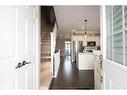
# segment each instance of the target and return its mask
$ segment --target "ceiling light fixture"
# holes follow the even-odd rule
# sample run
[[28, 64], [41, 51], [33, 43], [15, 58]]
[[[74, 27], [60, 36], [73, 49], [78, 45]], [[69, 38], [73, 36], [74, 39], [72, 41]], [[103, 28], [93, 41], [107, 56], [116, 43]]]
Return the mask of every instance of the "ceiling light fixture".
[[83, 20], [85, 21], [85, 39], [87, 36], [87, 32], [86, 34], [87, 26], [87, 20]]

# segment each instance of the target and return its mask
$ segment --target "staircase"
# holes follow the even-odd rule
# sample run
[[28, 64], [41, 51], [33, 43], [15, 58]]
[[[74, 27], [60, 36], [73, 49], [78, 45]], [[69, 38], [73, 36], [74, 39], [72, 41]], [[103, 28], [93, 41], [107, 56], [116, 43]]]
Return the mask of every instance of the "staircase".
[[[40, 89], [48, 89], [50, 85], [53, 75], [53, 65], [52, 60], [53, 56], [51, 55], [53, 55], [52, 51], [54, 50], [54, 45], [53, 47], [54, 41], [55, 40], [51, 40], [56, 38], [53, 36], [54, 32], [54, 25], [47, 25], [46, 29], [44, 29], [41, 33], [41, 64], [42, 62], [41, 67], [41, 78], [40, 76], [41, 80], [41, 85]], [[52, 50], [51, 48], [52, 46]]]
[[53, 26], [52, 25], [48, 25], [44, 30], [46, 31], [44, 32], [42, 32], [41, 35], [41, 63], [48, 62], [52, 61], [51, 60], [51, 36], [50, 32], [54, 31], [53, 30]]

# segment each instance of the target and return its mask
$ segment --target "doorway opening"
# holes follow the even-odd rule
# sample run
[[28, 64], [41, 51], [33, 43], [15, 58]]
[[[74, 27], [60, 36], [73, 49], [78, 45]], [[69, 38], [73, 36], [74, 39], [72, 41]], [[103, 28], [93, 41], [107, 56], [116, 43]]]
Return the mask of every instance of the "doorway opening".
[[71, 41], [65, 41], [65, 56], [70, 56], [71, 52]]
[[40, 10], [41, 8], [41, 47], [40, 45], [41, 49], [41, 63], [40, 67], [41, 69], [41, 73], [40, 77], [41, 75], [40, 84], [41, 82], [40, 86], [40, 89], [48, 89], [53, 76], [52, 68], [51, 55], [51, 33], [53, 30], [54, 25], [55, 21], [55, 17], [53, 7], [51, 6], [41, 6]]
[[[42, 54], [42, 76], [45, 76], [44, 81], [42, 77], [41, 83], [42, 82], [42, 89], [94, 89], [94, 63], [96, 61], [96, 59], [93, 53], [93, 51], [98, 50], [100, 51], [100, 18], [99, 19], [100, 11], [100, 7], [99, 6], [54, 6], [51, 8], [51, 6], [43, 6], [41, 10], [41, 19], [42, 24], [41, 29], [43, 31], [41, 32], [41, 39], [42, 44], [41, 45], [41, 54]], [[59, 33], [59, 36], [56, 36], [56, 39], [52, 41], [56, 44], [55, 49], [54, 48], [55, 52], [53, 52], [53, 55], [55, 55], [54, 59], [56, 60], [54, 61], [53, 66], [52, 66], [51, 62], [52, 62], [52, 51], [49, 51], [48, 53], [45, 53], [47, 49], [50, 47], [50, 50], [52, 49], [52, 43], [48, 43], [48, 45], [50, 44], [50, 46], [46, 46], [44, 44], [47, 44], [47, 41], [46, 41], [48, 37], [51, 40], [51, 37], [50, 37], [46, 35], [51, 35], [47, 33], [51, 32], [53, 30], [49, 31], [50, 28], [52, 29], [53, 24], [49, 24], [50, 20], [46, 20], [48, 16], [48, 15], [46, 15], [46, 18], [45, 18], [45, 14], [50, 14], [49, 19], [52, 19], [51, 21], [56, 21], [56, 20], [53, 20], [53, 13], [56, 15], [57, 18], [57, 27], [58, 29], [56, 29], [58, 32]], [[89, 24], [88, 24], [89, 25], [87, 29], [87, 37], [86, 38], [83, 30], [79, 28], [78, 27], [83, 27], [84, 26], [84, 24], [81, 25], [82, 22], [81, 21], [84, 21], [84, 19], [87, 19]], [[48, 57], [49, 60], [50, 60], [49, 64], [47, 64], [44, 66], [44, 61], [43, 58], [45, 54], [47, 56], [49, 55], [50, 56], [50, 58]], [[53, 77], [52, 68], [56, 66], [58, 73], [56, 73], [56, 77]], [[75, 16], [77, 19], [74, 19], [72, 18], [72, 15], [75, 15]], [[79, 12], [79, 9], [80, 9], [81, 13], [78, 14], [75, 14], [76, 12]], [[82, 17], [79, 17], [79, 14], [84, 15]], [[45, 88], [44, 85], [46, 82], [47, 81], [47, 86], [45, 85]], [[58, 62], [61, 63], [59, 65], [56, 65]], [[52, 8], [55, 12], [51, 12]], [[43, 67], [49, 68], [45, 70]], [[74, 20], [79, 23], [74, 23]], [[45, 10], [50, 10], [45, 12]], [[85, 16], [86, 18], [81, 18]], [[75, 29], [75, 31], [72, 31], [73, 29]], [[54, 66], [54, 63], [56, 62], [55, 66]], [[54, 72], [56, 69], [53, 69]], [[64, 11], [60, 10], [63, 9]], [[59, 54], [58, 51], [61, 53]], [[72, 82], [73, 79], [75, 80]], [[48, 7], [48, 9], [45, 8]], [[82, 13], [85, 13], [85, 14], [82, 14]], [[95, 13], [96, 13], [96, 16], [95, 16]], [[48, 41], [48, 42], [51, 42], [51, 41]], [[44, 48], [44, 47], [47, 47], [47, 48]], [[48, 76], [51, 76], [48, 78]], [[72, 12], [72, 10], [74, 11]], [[71, 13], [70, 15], [69, 13]], [[91, 15], [91, 17], [89, 15]], [[93, 20], [95, 20], [94, 22]], [[68, 23], [68, 21], [70, 22]], [[68, 27], [66, 27], [67, 25]], [[76, 26], [78, 26], [77, 28]], [[68, 33], [67, 31], [69, 31]], [[90, 19], [93, 19], [93, 20]], [[46, 40], [43, 40], [46, 39]], [[64, 80], [64, 81], [61, 81]], [[59, 59], [60, 58], [60, 60]]]

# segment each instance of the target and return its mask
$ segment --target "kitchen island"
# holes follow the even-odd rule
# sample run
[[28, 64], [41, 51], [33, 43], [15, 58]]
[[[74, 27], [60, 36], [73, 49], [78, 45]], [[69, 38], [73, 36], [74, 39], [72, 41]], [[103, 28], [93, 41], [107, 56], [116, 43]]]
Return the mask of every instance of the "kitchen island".
[[77, 53], [76, 62], [76, 67], [80, 70], [93, 70], [94, 68], [94, 63], [96, 62], [96, 58], [93, 52], [79, 52]]

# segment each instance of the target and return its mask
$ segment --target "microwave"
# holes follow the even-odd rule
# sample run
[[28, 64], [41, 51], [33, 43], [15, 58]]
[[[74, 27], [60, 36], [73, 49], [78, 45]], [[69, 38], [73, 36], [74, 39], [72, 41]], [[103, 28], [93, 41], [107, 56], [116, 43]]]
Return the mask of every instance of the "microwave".
[[87, 46], [96, 46], [96, 41], [88, 41], [87, 44]]

